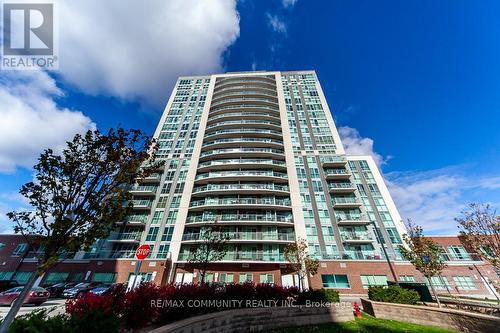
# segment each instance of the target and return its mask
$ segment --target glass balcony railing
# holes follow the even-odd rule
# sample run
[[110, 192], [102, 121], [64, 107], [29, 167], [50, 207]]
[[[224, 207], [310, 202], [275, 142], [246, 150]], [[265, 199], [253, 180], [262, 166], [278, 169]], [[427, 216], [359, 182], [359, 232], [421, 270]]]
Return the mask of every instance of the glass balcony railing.
[[271, 89], [267, 87], [265, 87], [258, 85], [244, 84], [242, 85], [233, 85], [233, 86], [220, 89], [220, 88], [215, 91], [214, 90], [214, 95], [213, 100], [217, 99], [223, 96], [226, 96], [228, 91], [232, 91], [236, 94], [242, 94], [246, 92], [247, 91], [255, 91], [260, 92], [260, 91], [264, 92], [273, 96], [276, 96], [276, 89]]
[[264, 198], [232, 198], [214, 199], [208, 198], [204, 200], [198, 200], [190, 202], [190, 207], [207, 206], [235, 205], [262, 205], [283, 206], [290, 207], [292, 202], [288, 199]]
[[262, 120], [235, 120], [231, 121], [224, 121], [218, 122], [214, 124], [208, 125], [205, 130], [210, 130], [210, 129], [223, 126], [236, 125], [253, 125], [257, 126], [262, 125], [267, 125], [265, 126], [271, 125], [277, 128], [278, 128], [282, 127], [277, 123], [272, 121]]
[[210, 184], [203, 186], [198, 186], [193, 189], [193, 193], [196, 193], [208, 191], [235, 190], [268, 190], [285, 191], [289, 191], [288, 185], [283, 185], [275, 184], [269, 183], [271, 184]]
[[270, 143], [279, 145], [283, 145], [283, 141], [279, 140], [272, 139], [266, 138], [254, 138], [243, 137], [239, 138], [230, 138], [218, 139], [210, 141], [204, 143], [202, 147], [205, 147], [216, 144], [233, 143], [243, 143], [247, 142], [258, 143]]
[[319, 259], [330, 260], [385, 260], [385, 257], [381, 254], [377, 253], [373, 251], [353, 251], [345, 250], [345, 251], [330, 253], [323, 253], [318, 256], [314, 256]]
[[115, 240], [119, 241], [122, 240], [139, 241], [141, 238], [142, 233], [118, 233], [114, 234], [111, 234], [108, 239], [109, 240]]
[[[238, 91], [234, 92], [234, 88], [230, 89], [226, 89], [220, 90], [218, 92], [213, 98], [212, 102], [217, 102], [223, 98], [227, 97], [236, 96], [250, 96], [261, 95], [265, 96], [274, 97], [274, 100], [277, 101], [277, 96], [275, 91], [266, 89], [258, 89], [252, 90], [251, 87], [246, 86], [239, 86], [242, 87], [242, 91]], [[228, 92], [224, 93], [222, 92], [227, 91], [229, 90], [233, 90], [233, 92]]]
[[[266, 117], [274, 119], [277, 122], [281, 121], [280, 120], [279, 116], [277, 116], [277, 114], [268, 113], [262, 112], [264, 113], [254, 112], [233, 112], [229, 113], [226, 113], [209, 117], [208, 121], [211, 122], [211, 121], [223, 118], [232, 117]], [[261, 106], [260, 108], [263, 109], [267, 109], [268, 107]], [[234, 109], [236, 107], [230, 107]]]
[[228, 165], [239, 164], [255, 164], [274, 165], [281, 166], [285, 167], [286, 165], [285, 161], [276, 160], [268, 159], [246, 159], [240, 158], [242, 159], [224, 159], [214, 160], [203, 162], [198, 165], [198, 168], [202, 168], [212, 166]]
[[[253, 252], [247, 251], [249, 252], [227, 252], [224, 257], [222, 261], [264, 261], [281, 262], [285, 262], [284, 254], [260, 252], [262, 251]], [[179, 261], [187, 261], [192, 258], [192, 254], [183, 252], [179, 254]]]
[[334, 205], [339, 204], [339, 205], [346, 204], [361, 204], [361, 203], [357, 198], [353, 197], [333, 197], [332, 200], [332, 202]]
[[[248, 97], [242, 97], [240, 98], [228, 98], [216, 101], [211, 103], [211, 108], [216, 107], [214, 106], [221, 105], [226, 103], [235, 102], [264, 102], [276, 105], [277, 106], [278, 105], [277, 100], [275, 97], [274, 99], [268, 98]], [[218, 109], [210, 109], [213, 111], [220, 110]]]
[[245, 221], [256, 222], [278, 222], [293, 223], [293, 219], [291, 215], [282, 215], [252, 214], [220, 214], [220, 215], [198, 216], [200, 215], [188, 216], [187, 223], [213, 222], [215, 221], [220, 222]]
[[287, 179], [287, 174], [285, 173], [273, 171], [254, 171], [250, 170], [244, 171], [235, 171], [229, 170], [227, 171], [211, 172], [199, 174], [196, 176], [195, 180], [199, 180], [203, 179], [220, 177], [251, 176], [271, 177], [275, 177], [285, 179]]
[[229, 148], [215, 149], [208, 151], [200, 153], [200, 157], [203, 157], [217, 154], [232, 153], [265, 153], [280, 154], [284, 154], [284, 151], [279, 149], [267, 148], [259, 148], [245, 147], [242, 147], [238, 148]]
[[[250, 241], [254, 240], [271, 241], [295, 241], [295, 235], [292, 233], [275, 233], [273, 234], [261, 232], [226, 232], [225, 235], [231, 240], [239, 240]], [[182, 236], [182, 241], [194, 241], [201, 240], [202, 238], [200, 233], [187, 233]]]
[[220, 92], [223, 87], [227, 87], [231, 85], [241, 84], [244, 85], [265, 85], [272, 88], [275, 88], [275, 83], [271, 83], [271, 81], [267, 80], [236, 80], [232, 81], [217, 83], [214, 90], [216, 92]]
[[332, 189], [346, 189], [355, 188], [356, 186], [354, 184], [350, 183], [329, 183], [329, 188]]
[[361, 214], [357, 215], [351, 214], [340, 214], [335, 216], [338, 222], [350, 221], [357, 222], [370, 222], [370, 221], [367, 215]]
[[150, 200], [131, 200], [134, 209], [135, 208], [151, 208], [152, 204], [152, 201]]
[[364, 240], [371, 241], [375, 239], [370, 235], [367, 233], [342, 233], [341, 231], [340, 236], [343, 241], [351, 241], [349, 240], [358, 241], [362, 241]]
[[134, 186], [130, 187], [129, 191], [132, 192], [149, 192], [154, 193], [156, 192], [158, 187], [156, 186], [140, 185], [136, 185], [138, 186]]
[[280, 131], [265, 129], [242, 128], [241, 128], [237, 128], [235, 129], [231, 129], [219, 130], [208, 133], [205, 134], [205, 138], [210, 138], [208, 137], [227, 134], [243, 134], [245, 133], [259, 135], [265, 135], [265, 134], [282, 136], [282, 132]]
[[325, 172], [330, 175], [348, 175], [351, 173], [346, 169], [325, 169]]
[[347, 161], [346, 157], [344, 156], [325, 156], [320, 158], [324, 165], [325, 164], [332, 163], [336, 164], [337, 163], [341, 163], [345, 164]]

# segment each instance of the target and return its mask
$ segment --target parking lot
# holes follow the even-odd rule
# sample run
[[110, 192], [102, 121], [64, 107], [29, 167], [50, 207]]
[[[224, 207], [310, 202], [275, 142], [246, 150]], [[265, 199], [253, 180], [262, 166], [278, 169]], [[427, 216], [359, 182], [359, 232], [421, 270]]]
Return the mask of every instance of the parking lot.
[[[64, 305], [66, 300], [64, 299], [49, 299], [48, 301], [39, 306], [28, 305], [22, 306], [20, 310], [17, 315], [18, 316], [29, 313], [34, 310], [39, 309], [50, 309], [54, 308], [54, 310], [49, 314], [54, 315], [64, 313], [65, 309]], [[10, 306], [0, 306], [0, 317], [4, 318], [10, 309]]]

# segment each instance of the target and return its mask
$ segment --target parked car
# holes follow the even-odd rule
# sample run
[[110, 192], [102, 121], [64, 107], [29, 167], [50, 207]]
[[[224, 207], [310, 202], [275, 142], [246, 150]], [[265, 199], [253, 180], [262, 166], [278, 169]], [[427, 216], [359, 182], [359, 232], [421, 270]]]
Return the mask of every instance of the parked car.
[[[39, 287], [33, 287], [26, 298], [23, 304], [29, 304], [40, 305], [48, 300], [50, 293], [46, 289]], [[22, 285], [21, 287], [17, 287], [4, 291], [0, 293], [0, 305], [11, 305], [20, 294], [24, 288]]]
[[73, 287], [65, 289], [62, 294], [63, 299], [64, 298], [75, 298], [90, 291], [91, 290], [103, 284], [99, 282], [84, 282], [78, 284]]
[[66, 289], [72, 288], [78, 284], [75, 282], [66, 283], [62, 282], [64, 283], [59, 283], [46, 287], [45, 288], [50, 292], [50, 296], [51, 298], [58, 297], [62, 297], [63, 291]]
[[1, 292], [17, 287], [21, 285], [15, 280], [0, 280], [0, 292]]
[[96, 295], [105, 295], [109, 293], [112, 290], [113, 286], [114, 285], [104, 285], [104, 284], [91, 290], [88, 292]]

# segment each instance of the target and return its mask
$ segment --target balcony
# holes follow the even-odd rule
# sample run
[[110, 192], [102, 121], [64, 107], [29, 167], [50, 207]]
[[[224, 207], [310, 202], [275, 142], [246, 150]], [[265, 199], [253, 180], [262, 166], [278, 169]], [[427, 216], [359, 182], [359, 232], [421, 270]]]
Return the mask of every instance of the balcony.
[[373, 251], [356, 251], [344, 250], [346, 251], [341, 251], [333, 253], [322, 253], [318, 259], [329, 260], [385, 260], [385, 257], [381, 254], [377, 253]]
[[111, 234], [108, 239], [109, 242], [133, 243], [139, 243], [142, 233], [114, 233], [116, 234]]
[[341, 183], [329, 183], [329, 188], [331, 193], [351, 193], [356, 191], [356, 185], [353, 184], [349, 182], [343, 182]]
[[286, 173], [279, 172], [273, 171], [263, 171], [255, 170], [239, 171], [227, 170], [229, 171], [211, 172], [199, 174], [195, 177], [195, 182], [201, 184], [206, 184], [212, 181], [238, 181], [242, 180], [253, 181], [261, 181], [266, 180], [275, 182], [286, 183], [288, 179]]
[[133, 208], [133, 209], [140, 210], [147, 210], [151, 209], [152, 205], [152, 200], [131, 200], [131, 201]]
[[211, 103], [215, 103], [225, 99], [225, 98], [239, 96], [243, 97], [254, 96], [263, 96], [273, 98], [277, 102], [277, 96], [276, 91], [255, 87], [253, 90], [252, 87], [244, 86], [240, 86], [239, 90], [237, 90], [233, 87], [229, 89], [223, 89], [218, 91], [214, 96]]
[[238, 80], [223, 82], [217, 82], [214, 89], [214, 93], [221, 92], [223, 87], [224, 88], [232, 86], [243, 85], [250, 85], [258, 87], [262, 87], [270, 89], [276, 91], [276, 84], [274, 80], [272, 82], [268, 80], [249, 79], [247, 80]]
[[205, 139], [208, 140], [217, 138], [234, 137], [236, 136], [243, 137], [247, 136], [252, 137], [267, 137], [282, 138], [282, 133], [281, 131], [266, 129], [244, 128], [237, 128], [233, 129], [218, 130], [208, 133], [207, 131], [205, 134]]
[[248, 183], [246, 184], [209, 184], [202, 186], [195, 187], [193, 190], [193, 196], [211, 194], [225, 194], [232, 193], [241, 194], [262, 193], [267, 192], [271, 193], [276, 192], [280, 192], [281, 194], [288, 193], [289, 189], [288, 185], [272, 184], [274, 183], [264, 184], [257, 183], [255, 184]]
[[139, 180], [142, 183], [159, 183], [161, 179], [161, 174], [157, 173], [153, 173]]
[[332, 199], [332, 203], [334, 208], [356, 208], [361, 206], [363, 204], [357, 198], [353, 197], [333, 197]]
[[221, 215], [201, 216], [188, 216], [186, 223], [192, 224], [201, 223], [199, 224], [212, 223], [216, 222], [223, 224], [250, 224], [271, 224], [280, 223], [293, 224], [293, 219], [291, 215], [285, 215], [251, 214], [219, 214]]
[[[263, 251], [257, 251], [255, 252], [227, 252], [222, 261], [249, 261], [270, 262], [285, 262], [284, 254], [261, 252]], [[180, 253], [178, 259], [180, 261], [188, 261], [192, 256], [188, 253]]]
[[[270, 98], [248, 97], [242, 97], [240, 98], [229, 98], [219, 99], [216, 101], [212, 101], [211, 106], [211, 111], [215, 112], [224, 108], [217, 108], [217, 106], [228, 104], [237, 103], [259, 103], [250, 105], [250, 106], [257, 108], [262, 108], [262, 105], [271, 105], [276, 107], [274, 108], [278, 108], [278, 103], [277, 98]], [[242, 105], [244, 108], [247, 104], [239, 104], [235, 106], [238, 110]]]
[[279, 148], [283, 147], [283, 141], [269, 138], [257, 138], [242, 137], [238, 138], [223, 138], [210, 141], [204, 142], [202, 146], [202, 150], [206, 150], [208, 148], [215, 149], [213, 148], [228, 147], [245, 147], [243, 146], [252, 147], [258, 146], [261, 147], [272, 147]]
[[131, 187], [129, 190], [130, 193], [134, 195], [149, 196], [155, 196], [158, 187], [156, 186], [141, 185], [138, 185]]
[[270, 129], [281, 130], [281, 125], [273, 121], [265, 120], [232, 120], [230, 121], [223, 121], [215, 123], [216, 124], [207, 125], [206, 130], [209, 130], [230, 127], [243, 128], [241, 127], [248, 128], [263, 128]]
[[350, 178], [351, 174], [347, 169], [325, 169], [326, 177], [327, 180], [331, 180], [348, 179]]
[[347, 161], [346, 157], [344, 156], [324, 156], [326, 157], [321, 157], [322, 163], [324, 168], [333, 167], [343, 167], [346, 165]]
[[284, 151], [279, 149], [267, 148], [260, 148], [243, 147], [239, 148], [227, 148], [215, 149], [208, 151], [202, 152], [200, 155], [200, 159], [208, 158], [225, 157], [229, 158], [232, 157], [239, 157], [243, 156], [254, 157], [271, 157], [284, 158]]
[[214, 167], [218, 170], [234, 169], [238, 167], [249, 167], [256, 168], [275, 169], [282, 170], [286, 169], [286, 165], [285, 161], [268, 159], [249, 159], [242, 158], [238, 159], [226, 159], [212, 160], [204, 162], [198, 164], [198, 172], [206, 171]]
[[[207, 119], [207, 124], [212, 124], [216, 121], [220, 119], [232, 120], [238, 120], [242, 119], [249, 120], [265, 120], [273, 122], [279, 126], [280, 122], [280, 118], [278, 113], [261, 112], [231, 112], [229, 113], [225, 113], [213, 116], [209, 116], [208, 121]], [[266, 107], [261, 107], [262, 110]]]
[[[239, 241], [248, 241], [253, 242], [257, 241], [270, 242], [294, 242], [296, 238], [294, 233], [277, 233], [271, 234], [260, 232], [228, 232], [224, 234], [226, 234], [229, 242]], [[198, 241], [202, 240], [200, 233], [187, 233], [182, 236], [182, 241]]]
[[342, 233], [341, 231], [340, 236], [343, 242], [348, 243], [370, 243], [374, 241], [373, 237], [367, 233], [352, 233], [346, 232], [348, 233]]
[[364, 225], [372, 223], [366, 215], [357, 215], [344, 214], [340, 215], [336, 215], [337, 224], [340, 225]]
[[216, 199], [206, 198], [205, 200], [201, 200], [191, 201], [190, 206], [190, 210], [199, 210], [219, 208], [220, 209], [248, 208], [253, 208], [258, 207], [276, 209], [291, 209], [291, 203], [290, 199], [262, 198], [232, 198]]

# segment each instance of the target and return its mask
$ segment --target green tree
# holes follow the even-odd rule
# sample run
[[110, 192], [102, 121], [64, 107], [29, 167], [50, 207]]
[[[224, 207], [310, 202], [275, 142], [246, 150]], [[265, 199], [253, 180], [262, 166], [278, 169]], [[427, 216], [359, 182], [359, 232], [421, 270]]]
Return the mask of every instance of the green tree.
[[16, 300], [1, 326], [0, 332], [5, 333], [35, 281], [57, 263], [63, 254], [70, 254], [80, 250], [87, 250], [97, 239], [107, 237], [117, 221], [122, 221], [132, 210], [131, 196], [128, 191], [128, 187], [139, 179], [149, 175], [161, 165], [155, 161], [156, 148], [153, 142], [138, 130], [110, 129], [106, 135], [98, 131], [89, 131], [82, 135], [78, 134], [71, 140], [59, 155], [49, 148], [41, 154], [34, 168], [35, 174], [34, 181], [24, 184], [19, 193], [26, 198], [31, 206], [30, 210], [9, 212], [8, 217], [15, 223], [14, 232], [24, 235], [30, 249], [35, 250], [38, 262], [36, 270], [31, 276], [20, 295]]
[[226, 254], [228, 249], [228, 241], [230, 237], [228, 233], [224, 231], [223, 227], [215, 221], [208, 224], [200, 229], [199, 238], [200, 242], [196, 243], [191, 249], [188, 261], [191, 267], [198, 270], [200, 275], [199, 281], [204, 284], [207, 272], [212, 263], [222, 260]]
[[500, 266], [500, 215], [497, 215], [495, 210], [492, 209], [490, 205], [471, 203], [467, 210], [463, 211], [461, 216], [455, 219], [459, 225], [460, 233], [466, 245], [483, 259], [489, 262], [497, 268]]
[[284, 249], [284, 255], [285, 259], [289, 262], [294, 270], [297, 274], [299, 279], [299, 286], [301, 290], [304, 290], [304, 280], [307, 276], [308, 279], [316, 274], [318, 270], [319, 266], [319, 261], [316, 259], [309, 256], [307, 249], [308, 249], [307, 242], [303, 239], [300, 238], [295, 242], [287, 245]]
[[440, 275], [442, 271], [446, 266], [442, 258], [442, 249], [431, 239], [424, 236], [422, 227], [414, 224], [409, 219], [406, 225], [408, 233], [403, 235], [404, 240], [408, 247], [400, 246], [399, 248], [403, 257], [411, 263], [419, 271], [426, 277], [439, 307], [441, 307], [441, 304], [434, 288], [432, 280], [432, 277]]

